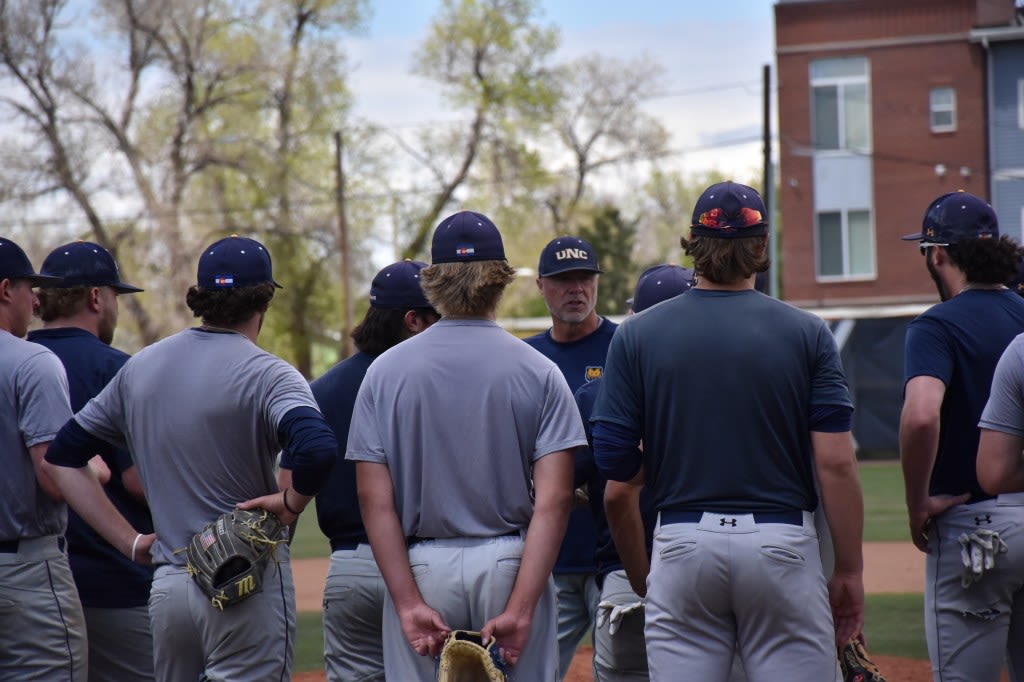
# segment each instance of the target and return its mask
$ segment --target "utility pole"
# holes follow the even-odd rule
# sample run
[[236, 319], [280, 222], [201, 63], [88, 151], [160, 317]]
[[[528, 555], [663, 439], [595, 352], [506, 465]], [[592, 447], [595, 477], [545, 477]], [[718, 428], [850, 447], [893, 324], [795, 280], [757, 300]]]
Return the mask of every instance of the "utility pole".
[[763, 67], [763, 187], [762, 196], [766, 210], [766, 219], [770, 225], [769, 251], [771, 260], [771, 266], [768, 272], [769, 284], [768, 293], [772, 296], [778, 298], [780, 293], [779, 278], [780, 267], [779, 254], [780, 238], [774, 212], [775, 199], [774, 176], [772, 158], [771, 119], [771, 66], [766, 63]]
[[342, 158], [342, 140], [340, 130], [333, 133], [335, 152], [335, 165], [336, 185], [335, 192], [337, 219], [338, 223], [342, 295], [344, 299], [345, 313], [342, 327], [341, 352], [341, 359], [351, 356], [354, 351], [351, 336], [353, 326], [354, 310], [351, 283], [348, 233], [345, 204], [345, 185]]

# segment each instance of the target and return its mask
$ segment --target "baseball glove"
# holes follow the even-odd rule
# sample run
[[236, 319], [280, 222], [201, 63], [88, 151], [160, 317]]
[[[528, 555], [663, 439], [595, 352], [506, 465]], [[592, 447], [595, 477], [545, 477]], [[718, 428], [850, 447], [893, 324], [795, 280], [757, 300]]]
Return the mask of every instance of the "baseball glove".
[[262, 590], [266, 565], [273, 556], [276, 545], [285, 541], [282, 536], [283, 525], [276, 515], [263, 509], [245, 510], [236, 509], [224, 514], [193, 537], [189, 545], [183, 550], [186, 555], [186, 569], [201, 589], [210, 599], [213, 606], [220, 610], [241, 602]]
[[843, 682], [886, 682], [878, 667], [868, 656], [863, 643], [858, 637], [847, 642], [839, 651], [839, 659]]
[[438, 682], [506, 682], [505, 668], [494, 645], [494, 637], [484, 646], [479, 632], [461, 630], [454, 630], [448, 636], [441, 650], [437, 672]]

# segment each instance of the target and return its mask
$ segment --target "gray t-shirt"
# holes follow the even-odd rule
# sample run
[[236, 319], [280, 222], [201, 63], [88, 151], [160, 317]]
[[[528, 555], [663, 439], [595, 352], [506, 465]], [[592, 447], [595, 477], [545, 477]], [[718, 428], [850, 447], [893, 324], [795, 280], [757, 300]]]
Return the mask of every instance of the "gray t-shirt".
[[236, 333], [220, 333], [188, 329], [147, 347], [131, 358], [109, 384], [75, 416], [78, 422], [88, 433], [128, 449], [133, 455], [153, 517], [157, 540], [153, 550], [155, 564], [182, 564], [185, 558], [172, 552], [185, 546], [202, 527], [242, 501], [278, 491], [273, 468], [279, 450], [278, 427], [284, 414], [297, 407], [318, 408], [305, 379], [290, 365]]
[[441, 320], [429, 329], [385, 352], [370, 366], [357, 397], [347, 444], [346, 459], [382, 463], [389, 467], [395, 490], [395, 504], [405, 535], [422, 537], [490, 537], [526, 528], [532, 516], [531, 467], [541, 456], [587, 444], [581, 418], [562, 372], [544, 356], [488, 320]]
[[0, 477], [0, 541], [64, 534], [68, 522], [65, 503], [55, 501], [44, 493], [38, 484], [29, 450], [33, 446], [50, 442], [71, 416], [68, 385], [64, 368], [57, 356], [45, 347], [16, 337], [0, 329], [0, 454], [3, 458], [3, 473]]
[[1024, 437], [1024, 334], [1017, 336], [1004, 351], [996, 367], [988, 401], [982, 413], [978, 427]]

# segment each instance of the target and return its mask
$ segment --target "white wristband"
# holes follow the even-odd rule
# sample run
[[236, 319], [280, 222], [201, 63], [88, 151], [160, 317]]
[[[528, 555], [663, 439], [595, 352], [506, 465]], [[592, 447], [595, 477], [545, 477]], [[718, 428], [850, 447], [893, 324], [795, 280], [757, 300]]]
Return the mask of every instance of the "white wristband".
[[136, 552], [139, 541], [143, 536], [143, 533], [138, 533], [135, 538], [131, 546], [131, 551], [130, 558], [133, 563], [136, 559]]

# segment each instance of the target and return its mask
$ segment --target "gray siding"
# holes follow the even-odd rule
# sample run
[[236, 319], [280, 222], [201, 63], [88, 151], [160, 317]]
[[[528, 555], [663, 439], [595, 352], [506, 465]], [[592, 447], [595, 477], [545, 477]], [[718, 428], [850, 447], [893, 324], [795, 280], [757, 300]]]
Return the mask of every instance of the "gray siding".
[[1024, 179], [993, 179], [993, 188], [992, 205], [999, 219], [1001, 233], [1009, 236], [1024, 244], [1024, 225], [1022, 225], [1022, 211], [1024, 211]]
[[1024, 40], [991, 43], [992, 87], [993, 110], [990, 114], [989, 128], [992, 154], [991, 164], [992, 204], [998, 215], [1002, 233], [1024, 242], [1024, 226], [1021, 221], [1024, 208], [1024, 131], [1020, 124], [1020, 81], [1024, 79]]
[[1018, 81], [1024, 79], [1024, 40], [991, 43], [992, 59], [992, 78], [994, 111], [990, 112], [990, 130], [993, 154], [991, 161], [993, 174], [1006, 169], [1024, 169], [1024, 133], [1019, 124], [1019, 90]]

